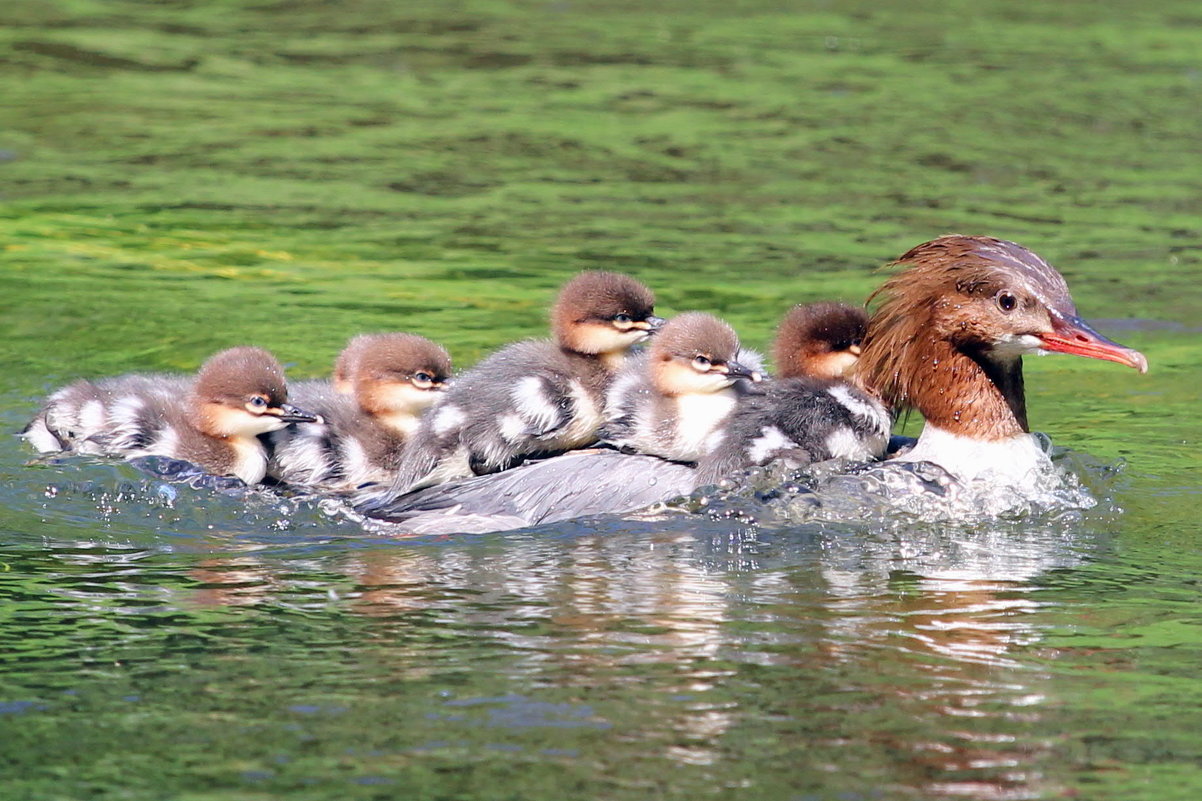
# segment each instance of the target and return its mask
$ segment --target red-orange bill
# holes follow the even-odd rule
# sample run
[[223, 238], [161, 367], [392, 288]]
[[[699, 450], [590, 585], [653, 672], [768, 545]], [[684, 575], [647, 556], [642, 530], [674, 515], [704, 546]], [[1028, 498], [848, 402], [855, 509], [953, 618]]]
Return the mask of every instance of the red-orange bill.
[[1147, 358], [1141, 353], [1116, 343], [1097, 332], [1081, 319], [1076, 317], [1053, 317], [1054, 332], [1038, 335], [1044, 350], [1069, 354], [1115, 362], [1137, 369], [1140, 373], [1146, 373], [1148, 368]]

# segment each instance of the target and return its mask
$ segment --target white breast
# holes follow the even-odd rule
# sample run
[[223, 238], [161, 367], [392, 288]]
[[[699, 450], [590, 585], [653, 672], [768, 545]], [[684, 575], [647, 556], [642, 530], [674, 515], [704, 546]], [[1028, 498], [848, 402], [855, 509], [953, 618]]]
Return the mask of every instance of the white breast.
[[682, 395], [675, 399], [677, 415], [673, 451], [668, 457], [683, 461], [697, 461], [709, 450], [710, 436], [722, 423], [738, 403], [735, 393], [729, 389], [717, 392]]
[[257, 439], [236, 437], [226, 440], [234, 450], [235, 456], [230, 472], [249, 485], [261, 482], [266, 474], [267, 461], [265, 451]]
[[926, 461], [935, 463], [962, 480], [969, 481], [979, 478], [988, 478], [1009, 485], [1022, 485], [1035, 473], [1049, 469], [1052, 463], [1037, 436], [1025, 434], [1000, 440], [980, 440], [952, 433], [927, 423], [915, 447], [903, 455], [896, 457], [898, 461]]

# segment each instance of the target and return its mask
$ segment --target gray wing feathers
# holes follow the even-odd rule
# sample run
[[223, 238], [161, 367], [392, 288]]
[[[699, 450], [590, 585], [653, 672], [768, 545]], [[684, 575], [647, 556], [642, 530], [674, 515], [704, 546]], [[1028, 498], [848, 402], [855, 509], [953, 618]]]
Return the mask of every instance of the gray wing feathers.
[[370, 516], [403, 524], [406, 528], [426, 526], [433, 531], [438, 517], [461, 520], [447, 524], [453, 529], [460, 524], [478, 531], [482, 520], [495, 519], [497, 527], [486, 530], [513, 528], [514, 520], [525, 526], [556, 522], [583, 516], [632, 512], [692, 491], [695, 472], [692, 468], [648, 456], [623, 454], [611, 451], [581, 451], [532, 462], [502, 473], [480, 476], [416, 492], [366, 511]]

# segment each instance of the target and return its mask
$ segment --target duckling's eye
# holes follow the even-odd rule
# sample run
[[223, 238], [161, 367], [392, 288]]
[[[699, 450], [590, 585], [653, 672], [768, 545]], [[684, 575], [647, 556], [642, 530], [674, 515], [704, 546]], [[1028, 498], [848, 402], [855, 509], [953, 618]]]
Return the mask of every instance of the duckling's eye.
[[1018, 303], [1016, 296], [1012, 293], [1004, 290], [997, 294], [996, 298], [996, 302], [999, 308], [1005, 312], [1011, 312], [1017, 307]]
[[252, 396], [248, 402], [250, 406], [257, 408], [265, 408], [267, 405], [267, 400], [260, 396]]
[[621, 325], [627, 325], [633, 322], [633, 318], [628, 314], [624, 313], [620, 313], [615, 315], [611, 318], [614, 323]]
[[702, 355], [694, 356], [692, 363], [694, 367], [700, 370], [708, 370], [711, 366], [712, 363], [710, 359]]
[[430, 383], [433, 381], [433, 377], [429, 374], [425, 372], [419, 372], [414, 375], [415, 380], [422, 383]]

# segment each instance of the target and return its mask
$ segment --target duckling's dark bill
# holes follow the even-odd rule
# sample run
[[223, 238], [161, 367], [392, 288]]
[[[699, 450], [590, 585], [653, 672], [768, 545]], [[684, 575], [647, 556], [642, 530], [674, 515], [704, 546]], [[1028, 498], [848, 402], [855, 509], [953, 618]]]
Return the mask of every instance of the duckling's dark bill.
[[746, 379], [754, 383], [762, 381], [763, 377], [761, 373], [737, 362], [731, 361], [726, 364], [727, 370], [727, 375], [732, 378], [739, 378]]
[[266, 413], [273, 414], [279, 417], [283, 422], [292, 423], [320, 423], [324, 422], [321, 416], [303, 410], [289, 404], [282, 404], [277, 408], [267, 410]]

